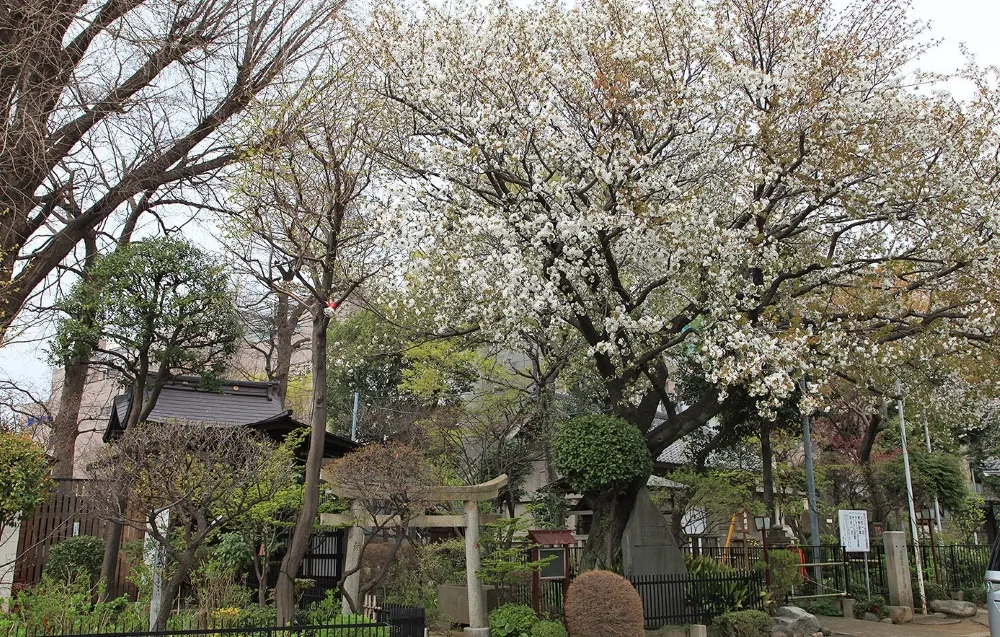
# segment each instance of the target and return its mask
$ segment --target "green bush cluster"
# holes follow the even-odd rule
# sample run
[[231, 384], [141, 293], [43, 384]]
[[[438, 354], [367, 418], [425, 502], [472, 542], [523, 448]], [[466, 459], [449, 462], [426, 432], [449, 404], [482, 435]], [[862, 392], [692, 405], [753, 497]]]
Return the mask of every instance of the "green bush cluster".
[[885, 600], [882, 596], [876, 595], [869, 597], [863, 597], [857, 598], [854, 611], [856, 619], [862, 619], [865, 613], [871, 613], [881, 618], [888, 617], [889, 613]]
[[145, 630], [148, 626], [148, 617], [137, 604], [129, 602], [127, 598], [121, 597], [103, 602], [93, 603], [93, 590], [86, 575], [68, 579], [57, 579], [44, 574], [42, 580], [30, 589], [20, 592], [11, 603], [8, 615], [4, 618], [7, 625], [4, 635], [31, 634], [79, 634], [107, 632], [112, 625], [118, 629]]
[[533, 609], [529, 606], [521, 604], [506, 604], [497, 608], [489, 614], [488, 623], [491, 633], [495, 637], [532, 637], [532, 631], [538, 620]]
[[718, 627], [722, 637], [768, 637], [774, 620], [766, 613], [755, 610], [745, 610], [725, 613], [715, 618], [713, 624]]
[[801, 606], [807, 612], [816, 616], [839, 617], [843, 616], [843, 612], [836, 603], [828, 600], [818, 600]]
[[[951, 598], [945, 587], [934, 582], [925, 582], [924, 589], [926, 596], [928, 602], [938, 600], [946, 600]], [[919, 586], [914, 585], [912, 589], [917, 595], [915, 596], [919, 597]]]
[[979, 587], [963, 589], [962, 591], [964, 600], [980, 606], [985, 606], [987, 601], [987, 592], [984, 586], [979, 586]]
[[562, 622], [550, 620], [543, 620], [535, 624], [531, 630], [531, 637], [567, 637], [567, 632]]
[[[688, 584], [687, 597], [694, 606], [702, 609], [711, 616], [719, 615], [734, 610], [740, 610], [754, 602], [749, 582], [736, 580], [730, 581], [718, 581], [702, 582], [697, 585]], [[738, 570], [711, 557], [684, 555], [688, 575], [694, 578], [709, 576], [737, 576], [741, 574]]]
[[798, 551], [784, 550], [771, 550], [768, 556], [768, 560], [770, 567], [770, 592], [776, 603], [783, 604], [789, 596], [793, 588], [801, 586], [804, 579], [800, 570], [801, 560]]
[[105, 541], [101, 538], [89, 536], [79, 536], [68, 538], [53, 545], [49, 551], [44, 573], [58, 579], [69, 579], [77, 577], [78, 573], [82, 572], [91, 584], [95, 583], [100, 573], [105, 547]]

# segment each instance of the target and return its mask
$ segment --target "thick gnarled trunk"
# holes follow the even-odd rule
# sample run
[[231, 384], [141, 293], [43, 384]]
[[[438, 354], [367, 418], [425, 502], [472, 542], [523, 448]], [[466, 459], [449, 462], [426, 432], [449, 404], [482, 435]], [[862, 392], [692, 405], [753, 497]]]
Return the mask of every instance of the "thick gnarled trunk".
[[635, 506], [637, 495], [642, 485], [640, 481], [626, 490], [615, 490], [588, 494], [587, 499], [592, 506], [593, 518], [591, 529], [582, 556], [582, 566], [585, 570], [596, 569], [622, 571], [622, 539], [629, 519]]

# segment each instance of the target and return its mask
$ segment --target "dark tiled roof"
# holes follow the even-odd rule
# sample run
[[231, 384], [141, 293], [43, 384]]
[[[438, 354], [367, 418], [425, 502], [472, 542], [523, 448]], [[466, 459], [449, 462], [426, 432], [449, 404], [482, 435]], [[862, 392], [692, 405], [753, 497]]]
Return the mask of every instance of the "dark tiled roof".
[[[242, 425], [259, 422], [279, 415], [284, 412], [282, 403], [275, 394], [275, 385], [271, 383], [244, 381], [226, 381], [216, 389], [208, 390], [199, 388], [199, 380], [195, 377], [177, 377], [164, 386], [149, 417], [148, 421], [189, 421], [220, 425]], [[117, 435], [127, 420], [131, 396], [127, 393], [114, 397], [112, 413], [105, 438]]]

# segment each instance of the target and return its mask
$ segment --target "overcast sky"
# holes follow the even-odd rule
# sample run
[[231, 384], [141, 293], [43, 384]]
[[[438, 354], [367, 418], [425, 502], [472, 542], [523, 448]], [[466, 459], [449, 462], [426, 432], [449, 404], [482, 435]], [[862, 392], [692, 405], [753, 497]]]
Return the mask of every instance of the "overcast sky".
[[[938, 46], [927, 54], [919, 66], [925, 70], [946, 73], [950, 73], [965, 65], [959, 46], [965, 44], [976, 57], [980, 65], [1000, 65], [1000, 39], [995, 31], [1000, 20], [1000, 2], [996, 0], [912, 0], [913, 14], [916, 18], [931, 22], [928, 38], [942, 41]], [[16, 344], [0, 350], [0, 377], [7, 377], [19, 382], [27, 382], [37, 390], [47, 392], [50, 372], [45, 357], [44, 344], [34, 343]], [[961, 96], [969, 89], [957, 82], [949, 85], [949, 89]], [[850, 0], [832, 0], [833, 6], [842, 7], [848, 5]]]

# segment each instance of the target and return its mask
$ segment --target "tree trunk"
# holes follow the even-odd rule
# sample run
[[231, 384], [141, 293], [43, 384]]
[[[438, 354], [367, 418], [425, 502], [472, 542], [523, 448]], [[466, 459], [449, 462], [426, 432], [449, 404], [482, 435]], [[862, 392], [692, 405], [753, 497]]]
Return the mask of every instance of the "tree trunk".
[[[108, 520], [105, 532], [105, 549], [101, 568], [100, 579], [105, 585], [102, 601], [115, 598], [117, 592], [115, 585], [119, 552], [122, 536], [122, 525], [117, 522]], [[118, 506], [120, 512], [124, 507], [124, 502], [119, 499]]]
[[277, 300], [274, 318], [275, 333], [273, 363], [270, 372], [270, 380], [278, 382], [277, 393], [284, 404], [288, 387], [292, 354], [292, 341], [300, 312], [297, 305], [293, 308], [290, 303], [288, 293], [276, 292]]
[[252, 556], [252, 562], [258, 581], [258, 603], [261, 607], [266, 605], [267, 580], [267, 556], [261, 557], [260, 552], [263, 548], [262, 544]]
[[771, 429], [771, 423], [765, 419], [761, 419], [760, 424], [760, 434], [762, 469], [762, 479], [763, 497], [766, 513], [776, 524], [778, 521], [774, 519], [775, 508], [774, 502], [773, 456], [770, 439]]
[[51, 477], [69, 479], [74, 476], [75, 444], [79, 429], [79, 416], [89, 367], [87, 363], [65, 363], [64, 368], [64, 376], [57, 413], [52, 424], [52, 453], [54, 460]]
[[590, 532], [581, 558], [584, 570], [595, 569], [622, 571], [622, 540], [625, 529], [635, 504], [637, 495], [642, 484], [638, 482], [625, 491], [619, 490], [588, 494], [588, 501], [592, 504], [593, 518]]
[[309, 446], [305, 475], [303, 506], [298, 516], [290, 542], [279, 571], [275, 591], [278, 625], [291, 624], [295, 610], [294, 583], [302, 560], [306, 552], [317, 514], [319, 501], [319, 480], [323, 457], [327, 418], [326, 386], [327, 382], [327, 330], [329, 319], [323, 312], [323, 304], [317, 303], [313, 314], [311, 341], [313, 408]]
[[161, 595], [161, 601], [159, 611], [153, 625], [155, 631], [165, 631], [167, 628], [167, 622], [169, 618], [180, 587], [187, 577], [194, 560], [194, 556], [185, 554], [181, 558], [177, 565], [177, 570], [164, 586]]

